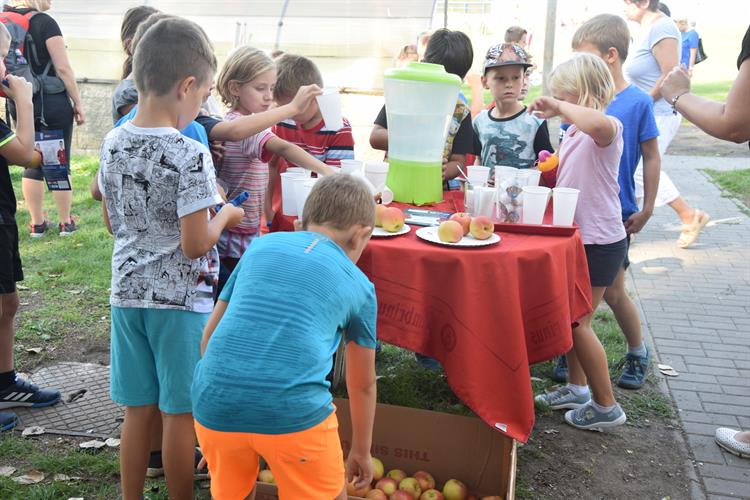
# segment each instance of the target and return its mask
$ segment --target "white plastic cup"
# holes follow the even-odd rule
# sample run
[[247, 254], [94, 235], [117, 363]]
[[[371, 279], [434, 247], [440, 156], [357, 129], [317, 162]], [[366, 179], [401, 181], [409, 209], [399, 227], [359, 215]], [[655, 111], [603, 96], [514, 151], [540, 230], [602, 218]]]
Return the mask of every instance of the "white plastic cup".
[[482, 215], [484, 216], [493, 217], [494, 213], [494, 206], [496, 198], [496, 191], [494, 187], [476, 186], [473, 191], [475, 193], [474, 210], [473, 215], [478, 216]]
[[301, 183], [300, 190], [300, 197], [298, 200], [298, 218], [302, 220], [303, 216], [304, 206], [309, 195], [318, 179], [317, 177], [312, 179], [305, 179], [305, 181]]
[[323, 88], [323, 94], [316, 97], [317, 102], [327, 129], [332, 130], [338, 130], [343, 127], [343, 123], [341, 107], [341, 97], [338, 88], [330, 87]]
[[542, 224], [551, 189], [540, 186], [523, 186], [523, 206], [522, 219], [524, 224]]
[[384, 205], [389, 205], [394, 199], [394, 195], [392, 190], [386, 186], [385, 186], [381, 192], [381, 203]]
[[302, 187], [305, 182], [311, 179], [308, 177], [297, 176], [292, 178], [292, 182], [294, 195], [294, 203], [296, 215], [301, 218], [301, 208], [304, 203], [300, 203], [302, 195]]
[[541, 178], [541, 171], [535, 169], [530, 169], [526, 170], [527, 174], [526, 183], [527, 186], [538, 186]]
[[495, 185], [498, 186], [505, 180], [515, 178], [517, 175], [519, 170], [513, 167], [503, 166], [496, 166], [494, 171], [495, 177]]
[[294, 179], [302, 177], [294, 172], [284, 172], [280, 174], [281, 182], [282, 204], [282, 213], [286, 216], [297, 216], [297, 206], [295, 192]]
[[341, 173], [348, 174], [352, 174], [364, 171], [363, 170], [363, 162], [359, 160], [350, 159], [346, 159], [340, 161], [341, 169]]
[[331, 166], [329, 164], [329, 167], [333, 172], [335, 174], [341, 173], [341, 167]]
[[364, 182], [368, 187], [370, 191], [373, 196], [379, 192], [381, 192], [381, 190], [377, 189], [364, 174], [363, 172], [355, 172], [351, 175], [358, 177], [364, 181]]
[[558, 226], [571, 226], [573, 223], [578, 199], [580, 191], [578, 189], [561, 187], [556, 187], [552, 189], [553, 195], [553, 225]]
[[285, 173], [291, 173], [304, 177], [310, 177], [310, 171], [302, 167], [288, 167], [285, 171]]
[[378, 192], [382, 192], [385, 187], [389, 168], [389, 164], [385, 162], [366, 162], [364, 168], [364, 175], [377, 190]]
[[466, 173], [469, 183], [475, 186], [485, 186], [488, 180], [490, 172], [490, 167], [483, 166], [477, 165], [471, 165], [466, 167], [468, 172]]

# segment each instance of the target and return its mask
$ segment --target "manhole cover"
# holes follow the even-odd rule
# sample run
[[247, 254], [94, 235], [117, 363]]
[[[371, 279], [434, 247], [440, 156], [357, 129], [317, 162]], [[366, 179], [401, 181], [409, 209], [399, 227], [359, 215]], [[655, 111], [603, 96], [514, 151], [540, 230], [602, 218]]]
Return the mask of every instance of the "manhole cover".
[[123, 409], [109, 399], [109, 367], [95, 364], [67, 362], [41, 368], [29, 378], [38, 386], [59, 389], [62, 394], [62, 401], [53, 407], [35, 409], [25, 408], [16, 408], [12, 409], [21, 419], [21, 428], [40, 425], [48, 433], [102, 437], [118, 435]]

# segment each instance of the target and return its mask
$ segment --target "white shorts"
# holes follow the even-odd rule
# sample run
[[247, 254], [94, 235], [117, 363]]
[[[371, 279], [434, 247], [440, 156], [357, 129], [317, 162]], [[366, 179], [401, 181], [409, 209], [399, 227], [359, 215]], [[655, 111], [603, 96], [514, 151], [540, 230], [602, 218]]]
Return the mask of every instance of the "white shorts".
[[[680, 126], [682, 116], [679, 114], [670, 114], [666, 115], [656, 115], [655, 120], [660, 134], [657, 140], [660, 157], [663, 159], [665, 152], [675, 136]], [[680, 196], [679, 192], [674, 184], [662, 168], [660, 175], [659, 185], [656, 198], [655, 207], [659, 207], [672, 202]], [[643, 158], [641, 158], [634, 175], [636, 190], [636, 196], [639, 206], [642, 204], [644, 194], [643, 177]]]

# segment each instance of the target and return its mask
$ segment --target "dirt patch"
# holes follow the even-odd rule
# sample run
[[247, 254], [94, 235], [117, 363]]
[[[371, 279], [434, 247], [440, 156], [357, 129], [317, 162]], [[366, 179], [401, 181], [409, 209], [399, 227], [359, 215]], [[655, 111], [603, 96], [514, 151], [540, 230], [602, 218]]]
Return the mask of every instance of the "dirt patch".
[[750, 156], [750, 150], [747, 143], [737, 144], [712, 137], [701, 130], [694, 125], [683, 122], [677, 134], [670, 145], [667, 151], [668, 155], [697, 156], [736, 157], [746, 157]]

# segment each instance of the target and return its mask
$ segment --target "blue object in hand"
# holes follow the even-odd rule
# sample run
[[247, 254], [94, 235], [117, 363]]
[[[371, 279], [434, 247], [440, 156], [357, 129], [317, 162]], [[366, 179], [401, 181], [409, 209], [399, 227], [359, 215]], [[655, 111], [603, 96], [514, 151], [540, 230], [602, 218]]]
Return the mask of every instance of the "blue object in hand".
[[[249, 195], [248, 191], [244, 191], [228, 202], [228, 203], [233, 205], [239, 207], [248, 199]], [[223, 206], [222, 204], [216, 204], [216, 212], [219, 212]]]

